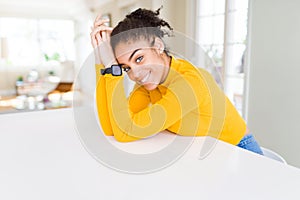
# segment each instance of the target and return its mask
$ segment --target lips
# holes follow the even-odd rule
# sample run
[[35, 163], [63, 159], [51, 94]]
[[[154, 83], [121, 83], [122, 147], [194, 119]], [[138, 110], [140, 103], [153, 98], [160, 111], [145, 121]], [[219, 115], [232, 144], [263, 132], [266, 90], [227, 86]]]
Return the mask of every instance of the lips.
[[140, 84], [145, 84], [148, 80], [151, 74], [151, 71], [148, 71], [150, 72], [146, 74], [142, 80], [138, 81]]

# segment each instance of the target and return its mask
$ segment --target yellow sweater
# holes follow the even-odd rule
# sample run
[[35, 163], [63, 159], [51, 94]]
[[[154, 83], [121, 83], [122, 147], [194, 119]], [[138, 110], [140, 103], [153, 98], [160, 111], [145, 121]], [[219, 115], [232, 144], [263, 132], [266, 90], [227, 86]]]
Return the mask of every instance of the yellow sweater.
[[96, 77], [97, 81], [96, 92], [96, 97], [98, 113], [101, 125], [105, 135], [114, 136], [117, 141], [124, 142], [132, 141], [151, 136], [163, 130], [167, 130], [179, 135], [186, 136], [211, 136], [235, 145], [239, 143], [246, 131], [246, 125], [244, 121], [232, 104], [217, 85], [211, 75], [207, 71], [195, 67], [187, 61], [172, 57], [169, 73], [166, 80], [154, 90], [150, 91], [146, 90], [143, 86], [136, 86], [127, 99], [123, 85], [123, 76], [113, 76], [109, 74], [103, 76], [99, 74], [103, 65], [96, 65]]

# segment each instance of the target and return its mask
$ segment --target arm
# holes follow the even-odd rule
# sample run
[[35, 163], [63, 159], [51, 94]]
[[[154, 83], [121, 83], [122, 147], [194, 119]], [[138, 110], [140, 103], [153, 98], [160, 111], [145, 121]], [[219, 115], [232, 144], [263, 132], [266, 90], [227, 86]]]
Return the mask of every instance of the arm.
[[113, 133], [109, 116], [108, 112], [108, 108], [106, 95], [106, 91], [105, 86], [106, 88], [105, 80], [104, 78], [100, 76], [100, 69], [104, 68], [104, 66], [102, 65], [97, 65], [96, 63], [95, 67], [96, 73], [96, 100], [98, 115], [103, 132], [108, 136], [112, 136], [114, 134]]
[[155, 103], [135, 112], [131, 110], [125, 95], [123, 84], [123, 77], [113, 77], [110, 75], [105, 75], [107, 102], [111, 102], [111, 106], [108, 106], [108, 110], [111, 124], [112, 130], [116, 139], [121, 142], [127, 142], [142, 138], [145, 138], [164, 130], [179, 120], [185, 115], [196, 108], [198, 105], [197, 100], [198, 98], [192, 86], [194, 81], [194, 77], [187, 75], [186, 77], [182, 76], [177, 76], [176, 80], [169, 86], [165, 95], [163, 95], [162, 99]]
[[[95, 64], [96, 74], [96, 97], [98, 114], [103, 131], [107, 135], [115, 135], [115, 124], [112, 120], [113, 118], [111, 110], [111, 99], [107, 98], [107, 82], [105, 76], [100, 75], [100, 69], [111, 66], [111, 64], [117, 63], [110, 45], [110, 34], [112, 30], [111, 28], [105, 26], [104, 24], [106, 21], [101, 19], [101, 15], [98, 15], [94, 22], [94, 26], [91, 33], [91, 40], [94, 50], [96, 65]], [[149, 97], [146, 92], [138, 88], [131, 96], [130, 100], [131, 104], [130, 108], [133, 112], [137, 112], [144, 108], [148, 105], [150, 101]], [[139, 138], [127, 136], [127, 140], [130, 141], [139, 139]]]
[[111, 48], [109, 48], [109, 41], [110, 35], [112, 28], [104, 25], [107, 20], [101, 19], [101, 15], [99, 14], [94, 21], [94, 25], [90, 34], [91, 38], [91, 43], [94, 49], [95, 62], [96, 80], [96, 99], [98, 114], [99, 119], [103, 130], [106, 135], [113, 135], [113, 133], [110, 121], [108, 110], [106, 94], [105, 85], [105, 79], [100, 77], [100, 70], [108, 66], [112, 63], [116, 63], [114, 56], [112, 52]]
[[139, 112], [149, 106], [150, 102], [150, 98], [149, 93], [145, 88], [136, 84], [128, 99], [129, 107], [129, 108], [131, 111], [131, 112], [135, 113]]
[[[110, 136], [115, 135], [112, 133], [114, 133], [112, 128], [111, 123], [109, 112], [109, 105], [107, 100], [106, 87], [106, 83], [105, 78], [104, 76], [100, 76], [100, 69], [104, 67], [101, 65], [96, 65], [96, 78], [97, 82], [96, 89], [96, 98], [98, 115], [100, 120], [101, 125], [103, 130], [106, 135]], [[132, 112], [138, 112], [142, 110], [148, 106], [150, 102], [150, 99], [147, 91], [142, 87], [140, 87], [136, 86], [130, 96], [128, 101], [129, 103], [129, 107]], [[136, 140], [139, 138], [132, 138], [132, 140]]]

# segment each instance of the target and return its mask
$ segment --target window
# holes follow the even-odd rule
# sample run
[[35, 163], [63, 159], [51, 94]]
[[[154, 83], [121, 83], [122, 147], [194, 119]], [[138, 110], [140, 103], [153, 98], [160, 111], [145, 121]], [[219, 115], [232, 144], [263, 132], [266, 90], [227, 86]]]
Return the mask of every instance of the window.
[[[2, 43], [1, 51], [5, 58], [7, 63], [15, 65], [38, 65], [46, 61], [53, 60], [64, 61], [69, 60], [74, 61], [75, 54], [74, 45], [74, 25], [73, 21], [69, 20], [28, 19], [18, 18], [0, 18], [0, 35]], [[4, 52], [6, 52], [4, 56]]]
[[197, 41], [214, 61], [217, 67], [222, 73], [223, 84], [225, 93], [234, 104], [239, 112], [242, 114], [242, 106], [244, 89], [244, 56], [246, 48], [247, 26], [248, 4], [248, 0], [197, 0], [197, 20], [196, 39]]

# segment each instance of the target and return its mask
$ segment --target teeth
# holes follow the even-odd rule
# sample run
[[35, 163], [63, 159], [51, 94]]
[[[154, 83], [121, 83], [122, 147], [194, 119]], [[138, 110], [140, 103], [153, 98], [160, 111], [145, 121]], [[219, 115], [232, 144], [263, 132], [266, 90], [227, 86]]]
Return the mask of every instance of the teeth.
[[150, 72], [139, 82], [144, 83], [145, 83], [148, 79], [150, 75]]

